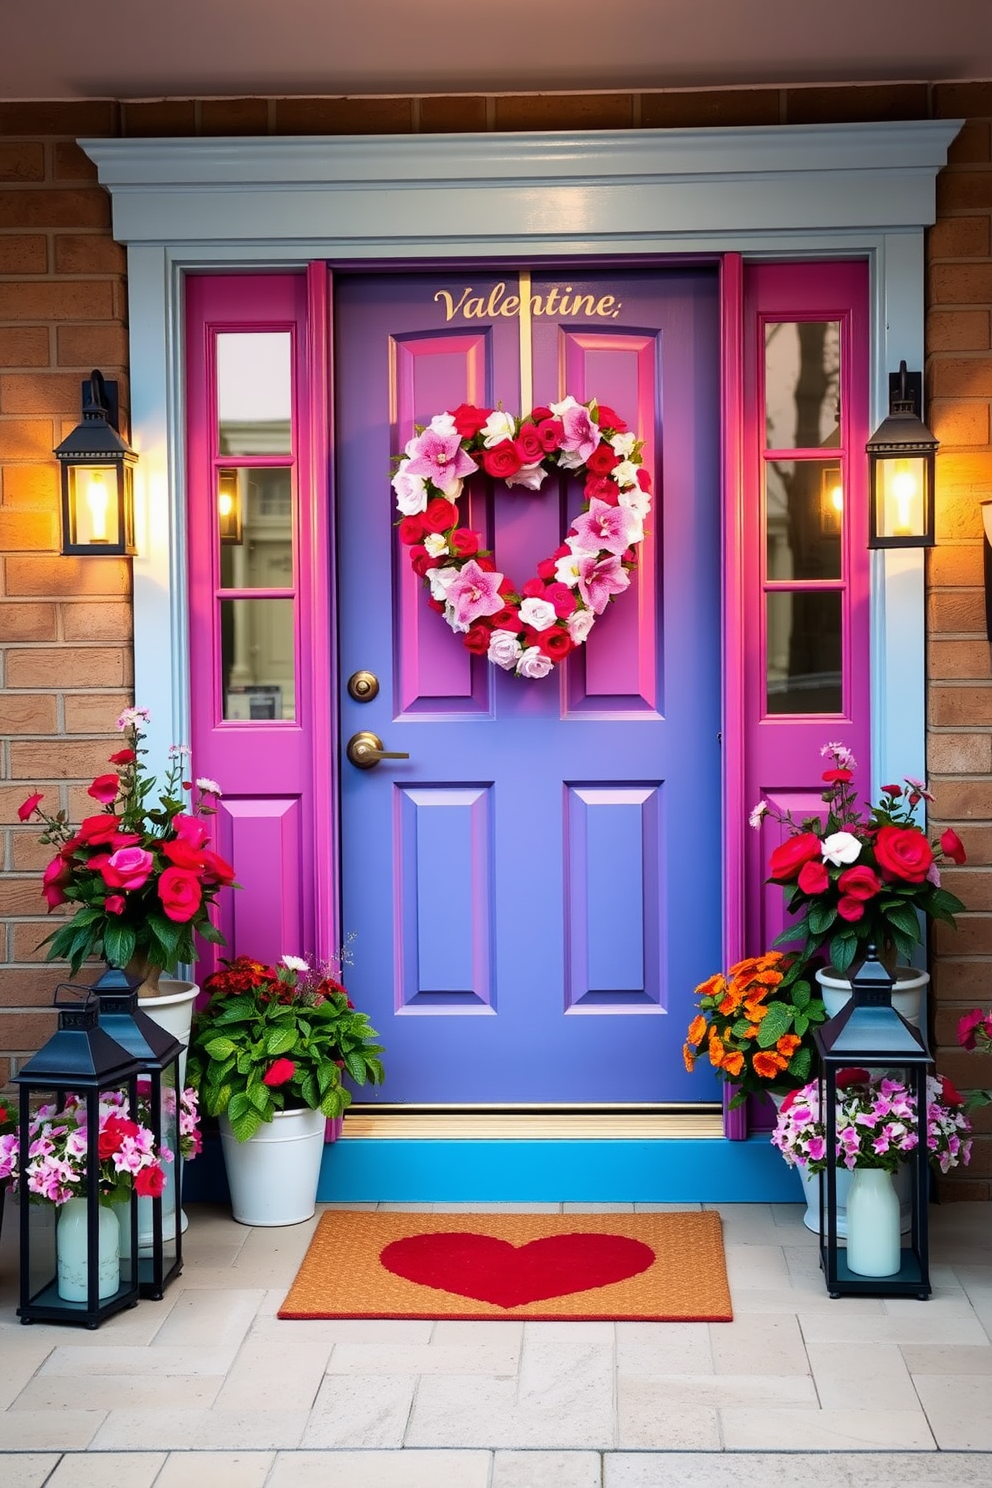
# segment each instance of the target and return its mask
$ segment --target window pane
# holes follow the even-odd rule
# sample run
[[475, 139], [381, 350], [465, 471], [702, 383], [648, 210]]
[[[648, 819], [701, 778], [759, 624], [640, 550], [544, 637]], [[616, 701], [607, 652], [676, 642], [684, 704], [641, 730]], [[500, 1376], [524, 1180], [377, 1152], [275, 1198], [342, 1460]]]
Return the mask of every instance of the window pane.
[[219, 453], [243, 455], [287, 453], [291, 451], [291, 335], [288, 331], [267, 333], [220, 333], [216, 337]]
[[295, 719], [294, 600], [261, 598], [221, 600], [221, 621], [224, 715], [226, 719]]
[[840, 442], [839, 417], [840, 323], [832, 322], [772, 322], [765, 325], [765, 399], [766, 447], [776, 449], [799, 449], [838, 446]]
[[232, 468], [219, 468], [217, 476], [217, 507], [220, 542], [220, 582], [222, 588], [289, 588], [293, 586], [292, 473], [288, 468]]
[[834, 461], [767, 460], [765, 464], [767, 576], [771, 581], [833, 579], [841, 577], [841, 541], [843, 516], [842, 468]]
[[767, 669], [767, 713], [772, 714], [838, 713], [842, 711], [841, 644], [842, 594], [838, 591], [826, 592], [797, 591], [767, 593], [766, 665]]

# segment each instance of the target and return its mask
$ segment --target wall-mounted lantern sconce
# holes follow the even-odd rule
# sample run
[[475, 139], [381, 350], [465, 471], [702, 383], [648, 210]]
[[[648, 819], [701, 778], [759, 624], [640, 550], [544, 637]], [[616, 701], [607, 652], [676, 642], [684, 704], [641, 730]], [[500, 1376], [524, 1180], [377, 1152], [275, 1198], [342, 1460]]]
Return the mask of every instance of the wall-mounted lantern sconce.
[[984, 533], [984, 585], [987, 635], [992, 643], [992, 498], [987, 498], [981, 502]]
[[238, 468], [223, 468], [218, 471], [218, 526], [221, 543], [236, 545], [243, 542], [243, 510]]
[[898, 373], [889, 375], [890, 413], [867, 442], [870, 480], [870, 548], [929, 546], [934, 544], [934, 506], [935, 456], [939, 443], [920, 417], [922, 398], [922, 373], [909, 373], [903, 360]]
[[62, 555], [97, 554], [118, 556], [135, 554], [133, 472], [138, 457], [118, 431], [117, 382], [107, 382], [97, 369], [82, 384], [82, 421], [54, 451], [61, 468]]

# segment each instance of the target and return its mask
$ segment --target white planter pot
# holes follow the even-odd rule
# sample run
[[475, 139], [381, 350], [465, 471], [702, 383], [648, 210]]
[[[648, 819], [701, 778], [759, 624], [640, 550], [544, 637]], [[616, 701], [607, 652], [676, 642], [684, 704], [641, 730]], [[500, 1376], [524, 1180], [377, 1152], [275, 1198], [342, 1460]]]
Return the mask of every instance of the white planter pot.
[[[924, 1005], [925, 993], [929, 980], [929, 973], [910, 967], [896, 967], [896, 981], [892, 995], [892, 1005], [905, 1019], [918, 1029], [924, 1029]], [[848, 978], [839, 976], [832, 968], [816, 971], [816, 977], [825, 1006], [828, 1018], [834, 1017], [851, 998], [851, 985]]]
[[847, 1265], [852, 1272], [866, 1277], [883, 1277], [895, 1275], [900, 1270], [900, 1205], [891, 1174], [882, 1169], [855, 1169], [848, 1199]]
[[[56, 1228], [57, 1280], [58, 1295], [62, 1300], [88, 1303], [88, 1250], [87, 1201], [83, 1198], [70, 1198], [59, 1210]], [[98, 1232], [98, 1301], [114, 1296], [120, 1285], [119, 1221], [112, 1208], [100, 1204]]]
[[317, 1187], [324, 1144], [325, 1118], [319, 1111], [305, 1109], [277, 1112], [272, 1122], [266, 1123], [246, 1142], [237, 1142], [226, 1115], [220, 1116], [220, 1134], [230, 1190], [233, 1216], [238, 1223], [255, 1226], [274, 1226], [296, 1224], [309, 1219], [315, 1212]]

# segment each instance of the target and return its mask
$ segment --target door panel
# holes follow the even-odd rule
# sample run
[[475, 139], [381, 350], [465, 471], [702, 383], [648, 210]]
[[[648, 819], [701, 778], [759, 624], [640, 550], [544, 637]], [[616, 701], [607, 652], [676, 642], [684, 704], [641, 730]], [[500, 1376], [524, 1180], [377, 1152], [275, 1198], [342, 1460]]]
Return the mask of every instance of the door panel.
[[[588, 644], [545, 680], [519, 680], [470, 655], [427, 602], [395, 534], [389, 460], [432, 415], [465, 401], [520, 412], [520, 319], [502, 314], [509, 279], [474, 282], [465, 323], [452, 316], [451, 276], [371, 275], [340, 278], [335, 295], [341, 676], [371, 669], [382, 685], [372, 703], [357, 703], [342, 689], [343, 928], [357, 933], [349, 981], [387, 1046], [387, 1084], [363, 1098], [424, 1103], [646, 1102], [714, 1099], [715, 1086], [705, 1069], [687, 1075], [680, 1054], [695, 984], [720, 961], [718, 396], [715, 276], [710, 271], [602, 272], [574, 281], [534, 275], [529, 359], [523, 369], [535, 403], [594, 396], [617, 409], [645, 442], [644, 461], [655, 477], [655, 502], [636, 580], [595, 626]], [[479, 475], [466, 484], [459, 520], [483, 532], [499, 568], [521, 586], [555, 548], [582, 500], [578, 483], [547, 480], [540, 495], [508, 490]], [[362, 728], [411, 757], [360, 772], [343, 759], [344, 741]], [[567, 315], [545, 313], [565, 281]]]

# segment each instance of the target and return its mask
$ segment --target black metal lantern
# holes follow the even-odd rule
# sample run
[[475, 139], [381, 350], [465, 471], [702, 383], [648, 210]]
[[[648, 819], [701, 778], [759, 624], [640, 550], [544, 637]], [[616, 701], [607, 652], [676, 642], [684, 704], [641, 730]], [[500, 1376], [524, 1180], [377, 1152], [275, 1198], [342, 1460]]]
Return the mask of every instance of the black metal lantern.
[[890, 413], [865, 445], [869, 460], [870, 492], [870, 548], [932, 546], [935, 541], [935, 457], [939, 444], [920, 416], [922, 400], [922, 373], [908, 373], [906, 361], [901, 361], [899, 372], [889, 376]]
[[133, 468], [138, 457], [118, 431], [117, 383], [105, 381], [98, 369], [93, 371], [89, 380], [82, 382], [82, 421], [54, 451], [61, 468], [62, 555], [97, 554], [113, 556], [135, 554]]
[[[12, 1079], [20, 1088], [19, 1118], [20, 1172], [20, 1304], [17, 1312], [24, 1324], [40, 1321], [82, 1324], [91, 1329], [118, 1311], [135, 1305], [139, 1297], [137, 1263], [137, 1196], [132, 1185], [129, 1204], [102, 1205], [98, 1185], [100, 1094], [117, 1090], [127, 1095], [131, 1111], [136, 1108], [139, 1062], [98, 1025], [98, 1005], [87, 989], [63, 983], [55, 993], [59, 1029]], [[86, 1195], [56, 1206], [52, 1202], [31, 1202], [27, 1186], [28, 1153], [34, 1139], [31, 1120], [39, 1104], [51, 1104], [55, 1127], [71, 1093], [82, 1111], [78, 1125], [86, 1130], [85, 1170], [87, 1175]], [[130, 1254], [121, 1257], [121, 1234], [130, 1227]]]
[[161, 1196], [138, 1199], [138, 1271], [140, 1296], [160, 1301], [166, 1287], [182, 1270], [181, 1212], [179, 1198], [181, 1168], [179, 1115], [181, 1093], [180, 1060], [185, 1046], [140, 1010], [137, 990], [141, 979], [129, 977], [124, 971], [110, 966], [91, 988], [98, 1001], [99, 1026], [139, 1062], [139, 1097], [147, 1101], [148, 1119], [141, 1122], [152, 1129], [156, 1151], [168, 1150], [174, 1159], [163, 1163], [167, 1184]]
[[[813, 1032], [820, 1062], [819, 1093], [821, 1119], [825, 1129], [826, 1167], [820, 1175], [820, 1261], [829, 1295], [913, 1296], [925, 1301], [930, 1295], [928, 1236], [929, 1167], [926, 1079], [932, 1061], [922, 1035], [892, 1007], [892, 979], [878, 960], [874, 946], [869, 946], [865, 959], [851, 978], [852, 996], [838, 1014]], [[911, 1176], [911, 1219], [908, 1248], [901, 1244], [899, 1269], [887, 1276], [866, 1276], [850, 1269], [846, 1251], [838, 1247], [837, 1216], [837, 1116], [838, 1072], [852, 1065], [900, 1075], [915, 1105], [917, 1143], [905, 1164]], [[849, 1209], [847, 1238], [850, 1244], [851, 1222]]]
[[221, 544], [240, 545], [243, 541], [243, 506], [241, 488], [240, 472], [238, 468], [223, 468], [218, 471], [218, 490], [217, 497], [218, 527]]

